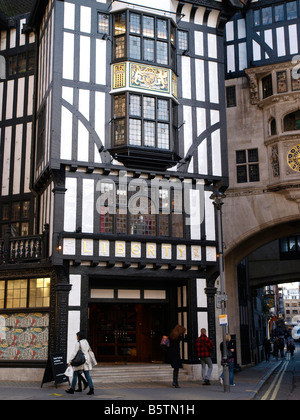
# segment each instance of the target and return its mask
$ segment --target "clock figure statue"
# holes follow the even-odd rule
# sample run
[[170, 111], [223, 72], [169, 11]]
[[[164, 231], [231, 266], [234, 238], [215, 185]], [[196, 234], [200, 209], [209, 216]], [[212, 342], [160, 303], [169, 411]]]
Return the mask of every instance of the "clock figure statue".
[[300, 145], [296, 145], [288, 152], [287, 157], [287, 162], [290, 168], [295, 171], [298, 172], [300, 172]]
[[235, 8], [237, 9], [241, 9], [247, 4], [247, 0], [227, 0], [227, 2], [230, 6]]

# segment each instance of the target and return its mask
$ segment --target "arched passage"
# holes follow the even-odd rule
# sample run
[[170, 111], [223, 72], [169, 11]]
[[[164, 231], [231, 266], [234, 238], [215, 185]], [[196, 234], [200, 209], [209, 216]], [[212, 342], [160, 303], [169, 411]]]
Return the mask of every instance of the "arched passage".
[[300, 218], [286, 221], [285, 220], [273, 221], [272, 224], [263, 227], [259, 226], [255, 232], [245, 232], [237, 241], [235, 245], [227, 248], [225, 243], [225, 260], [236, 265], [254, 251], [266, 244], [275, 240], [298, 233], [300, 233]]
[[[300, 281], [300, 260], [285, 261], [280, 259], [279, 240], [282, 238], [300, 234], [300, 220], [294, 218], [289, 220], [281, 220], [268, 224], [266, 223], [264, 228], [256, 229], [255, 232], [244, 232], [234, 246], [227, 248], [225, 254], [225, 269], [226, 289], [228, 297], [228, 302], [227, 311], [229, 318], [229, 332], [237, 336], [238, 350], [238, 356], [240, 363], [244, 364], [257, 361], [245, 356], [251, 352], [246, 346], [258, 347], [261, 340], [253, 319], [253, 308], [251, 304], [256, 295], [257, 290], [271, 284], [278, 284], [295, 281]], [[253, 350], [252, 354], [256, 354]], [[257, 308], [258, 311], [262, 309]]]

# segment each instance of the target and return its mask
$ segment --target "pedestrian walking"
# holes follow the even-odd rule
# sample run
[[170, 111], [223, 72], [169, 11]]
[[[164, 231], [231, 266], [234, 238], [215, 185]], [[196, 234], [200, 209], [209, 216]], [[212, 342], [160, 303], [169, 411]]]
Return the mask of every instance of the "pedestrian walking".
[[90, 346], [83, 333], [78, 331], [77, 336], [77, 341], [74, 347], [73, 353], [71, 355], [68, 364], [69, 366], [72, 365], [72, 361], [80, 350], [84, 353], [85, 361], [81, 366], [73, 366], [73, 370], [74, 370], [72, 383], [70, 389], [65, 391], [70, 394], [74, 394], [76, 386], [79, 373], [83, 372], [88, 382], [89, 386], [89, 391], [87, 395], [94, 395], [94, 386], [89, 372], [92, 370], [92, 363], [91, 358], [89, 353], [90, 349]]
[[214, 346], [212, 341], [207, 337], [205, 328], [201, 328], [201, 335], [196, 340], [196, 348], [197, 354], [200, 360], [202, 368], [202, 376], [204, 383], [204, 385], [210, 385], [210, 380], [213, 368], [213, 366], [211, 356]]
[[278, 337], [275, 337], [273, 344], [273, 355], [276, 360], [278, 360], [279, 345], [278, 344]]
[[272, 352], [272, 348], [270, 340], [266, 337], [265, 336], [263, 343], [264, 350], [265, 352], [265, 356], [266, 362], [269, 362], [270, 360], [270, 356]]
[[279, 348], [281, 358], [284, 358], [285, 357], [284, 350], [285, 346], [283, 337], [280, 337], [278, 340], [278, 350]]
[[171, 365], [173, 369], [173, 381], [172, 385], [176, 388], [180, 388], [179, 384], [178, 386], [178, 381], [179, 369], [182, 368], [182, 364], [180, 354], [180, 341], [183, 337], [183, 335], [187, 329], [180, 325], [176, 325], [173, 329], [169, 335], [170, 343], [170, 345], [168, 349], [167, 359], [168, 361]]
[[293, 358], [295, 350], [295, 347], [294, 342], [292, 338], [289, 338], [288, 340], [287, 349], [290, 353], [292, 358]]

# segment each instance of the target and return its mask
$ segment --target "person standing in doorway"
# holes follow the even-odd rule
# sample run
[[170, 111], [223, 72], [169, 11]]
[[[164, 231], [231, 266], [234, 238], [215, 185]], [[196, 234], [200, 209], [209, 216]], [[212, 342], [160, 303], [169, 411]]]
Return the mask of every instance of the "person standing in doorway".
[[180, 388], [178, 384], [178, 381], [179, 369], [182, 368], [182, 364], [180, 354], [180, 341], [182, 337], [186, 330], [187, 329], [180, 325], [176, 325], [173, 329], [169, 335], [170, 343], [170, 345], [168, 351], [168, 355], [167, 355], [169, 363], [170, 363], [173, 369], [173, 381], [172, 385], [176, 388]]
[[70, 389], [65, 391], [70, 394], [74, 394], [76, 386], [79, 373], [83, 371], [86, 378], [88, 382], [90, 389], [87, 395], [94, 395], [94, 386], [89, 372], [92, 370], [92, 366], [91, 359], [89, 354], [90, 346], [83, 333], [78, 331], [77, 336], [77, 341], [74, 348], [73, 352], [70, 357], [68, 365], [71, 366], [72, 361], [75, 357], [78, 351], [81, 350], [85, 357], [85, 364], [78, 366], [73, 366], [73, 371], [74, 371], [72, 383]]
[[[212, 341], [207, 337], [206, 333], [206, 329], [202, 328], [201, 331], [201, 336], [196, 339], [196, 350], [202, 366], [202, 375], [204, 383], [204, 385], [210, 385], [210, 380], [212, 372], [213, 366], [211, 356], [214, 346]], [[208, 367], [207, 372], [206, 370], [206, 366]]]

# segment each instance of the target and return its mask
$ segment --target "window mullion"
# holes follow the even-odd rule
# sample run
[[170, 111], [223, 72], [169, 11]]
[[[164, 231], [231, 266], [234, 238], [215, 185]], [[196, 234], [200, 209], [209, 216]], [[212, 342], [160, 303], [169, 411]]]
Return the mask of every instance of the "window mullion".
[[125, 144], [129, 145], [130, 144], [129, 133], [129, 119], [130, 121], [129, 114], [130, 109], [129, 104], [130, 96], [128, 92], [125, 95], [125, 134], [124, 132], [125, 140]]
[[172, 65], [171, 54], [172, 54], [171, 51], [172, 47], [171, 42], [171, 25], [169, 19], [168, 21], [167, 25], [168, 35], [167, 39], [168, 49], [168, 65]]
[[7, 286], [8, 282], [6, 279], [5, 283], [5, 287], [4, 298], [4, 309], [8, 308], [7, 307]]
[[169, 111], [168, 113], [169, 117], [169, 148], [170, 150], [174, 150], [173, 135], [173, 120], [172, 116], [173, 110], [172, 103], [169, 99], [168, 103]]
[[141, 95], [141, 116], [140, 114], [141, 122], [141, 146], [144, 147], [144, 133], [145, 135], [144, 126], [144, 97], [145, 96]]
[[158, 101], [156, 97], [155, 99], [155, 143], [154, 141], [155, 145], [155, 148], [158, 148]]
[[154, 61], [156, 64], [158, 63], [157, 50], [158, 37], [157, 24], [157, 19], [155, 16], [154, 21]]
[[130, 12], [126, 11], [125, 24], [125, 55], [126, 59], [129, 59], [130, 53], [129, 41], [130, 37], [129, 38], [130, 26], [129, 17], [129, 13]]
[[31, 280], [27, 279], [27, 297], [26, 308], [29, 308], [29, 304], [30, 292], [30, 281]]

